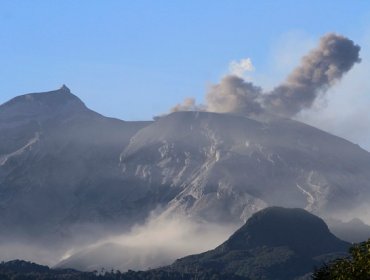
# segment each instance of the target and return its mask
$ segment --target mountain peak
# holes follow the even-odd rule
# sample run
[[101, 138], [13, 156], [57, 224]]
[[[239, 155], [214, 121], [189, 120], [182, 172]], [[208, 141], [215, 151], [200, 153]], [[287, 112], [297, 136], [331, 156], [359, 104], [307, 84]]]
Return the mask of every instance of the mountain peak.
[[86, 112], [88, 110], [84, 103], [79, 98], [73, 94], [67, 86], [63, 84], [61, 88], [52, 91], [36, 93], [32, 93], [18, 96], [5, 103], [0, 106], [0, 118], [10, 119], [14, 118], [25, 117], [30, 118], [28, 117], [46, 118], [60, 114], [69, 115], [82, 112]]
[[63, 84], [61, 88], [58, 90], [65, 93], [71, 93], [70, 89], [64, 84]]

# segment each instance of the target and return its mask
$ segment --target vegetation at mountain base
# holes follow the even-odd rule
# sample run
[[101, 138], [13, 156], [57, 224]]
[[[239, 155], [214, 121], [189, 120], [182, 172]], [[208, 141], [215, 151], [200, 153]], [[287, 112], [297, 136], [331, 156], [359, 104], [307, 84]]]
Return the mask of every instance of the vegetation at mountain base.
[[359, 244], [354, 245], [350, 250], [350, 256], [345, 258], [341, 258], [329, 263], [318, 269], [314, 273], [312, 278], [315, 280], [370, 280], [370, 238], [366, 241]]
[[85, 272], [69, 269], [50, 269], [49, 267], [40, 265], [33, 263], [20, 260], [13, 260], [15, 261], [4, 262], [0, 263], [0, 279], [3, 280], [175, 280], [220, 280], [224, 279], [235, 280], [248, 280], [247, 278], [231, 275], [206, 272], [186, 273], [166, 271], [164, 270], [158, 269], [147, 271], [129, 271], [124, 273], [116, 271]]

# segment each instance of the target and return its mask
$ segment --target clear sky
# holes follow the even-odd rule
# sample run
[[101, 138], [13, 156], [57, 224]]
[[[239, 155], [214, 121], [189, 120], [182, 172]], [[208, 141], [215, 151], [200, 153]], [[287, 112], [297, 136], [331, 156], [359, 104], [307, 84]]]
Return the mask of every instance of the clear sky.
[[[229, 62], [250, 57], [255, 69], [251, 78], [265, 87], [270, 87], [283, 78], [299, 60], [300, 56], [316, 43], [320, 36], [328, 32], [336, 32], [344, 35], [359, 43], [366, 42], [370, 31], [370, 1], [338, 0], [282, 1], [211, 0], [161, 1], [65, 0], [61, 1], [39, 0], [1, 0], [0, 8], [0, 104], [19, 94], [57, 89], [64, 83], [91, 108], [105, 115], [128, 120], [143, 120], [162, 113], [188, 96], [194, 96], [200, 103], [208, 86], [228, 72]], [[365, 52], [369, 45], [362, 45]]]

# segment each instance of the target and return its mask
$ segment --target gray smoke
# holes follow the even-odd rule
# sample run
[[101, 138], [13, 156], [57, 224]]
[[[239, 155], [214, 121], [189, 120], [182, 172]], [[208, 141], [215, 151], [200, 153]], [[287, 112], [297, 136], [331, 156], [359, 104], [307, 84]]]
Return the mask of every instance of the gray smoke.
[[189, 98], [185, 100], [183, 104], [177, 104], [171, 111], [207, 110], [205, 111], [225, 113], [229, 112], [242, 114], [250, 116], [257, 115], [264, 113], [288, 117], [292, 117], [304, 109], [310, 108], [317, 97], [323, 94], [337, 81], [357, 63], [361, 61], [359, 57], [360, 47], [351, 40], [343, 36], [332, 33], [329, 33], [321, 38], [318, 47], [314, 49], [302, 58], [301, 64], [293, 70], [284, 83], [278, 86], [270, 92], [264, 93], [261, 88], [234, 75], [228, 75], [223, 78], [219, 84], [212, 86], [206, 96], [206, 106], [196, 105], [194, 99]]
[[261, 97], [262, 93], [262, 89], [253, 85], [252, 83], [244, 81], [242, 78], [233, 75], [229, 75], [224, 77], [218, 85], [214, 85], [210, 90], [206, 96], [207, 106], [207, 110], [213, 112], [222, 112], [220, 113], [231, 112], [240, 113], [249, 115], [258, 114], [262, 113], [262, 109], [259, 98]]
[[195, 99], [191, 97], [186, 97], [183, 102], [176, 105], [170, 109], [171, 112], [186, 111], [200, 111], [204, 110], [203, 106], [201, 105], [197, 105]]
[[317, 97], [323, 93], [353, 67], [354, 64], [360, 62], [359, 53], [360, 47], [346, 37], [332, 33], [330, 33], [321, 38], [319, 46], [302, 59], [301, 64], [291, 73], [283, 84], [277, 87], [265, 97], [264, 106], [267, 110], [273, 113], [286, 116], [292, 116], [304, 109], [310, 108]]

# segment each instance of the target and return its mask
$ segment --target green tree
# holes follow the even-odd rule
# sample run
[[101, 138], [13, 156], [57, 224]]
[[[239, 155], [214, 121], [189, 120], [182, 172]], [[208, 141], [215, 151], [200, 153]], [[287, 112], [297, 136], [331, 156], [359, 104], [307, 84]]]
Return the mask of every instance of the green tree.
[[368, 241], [360, 243], [350, 248], [350, 255], [348, 258], [344, 258], [338, 259], [330, 263], [325, 265], [319, 269], [315, 271], [312, 277], [315, 280], [370, 280], [370, 238]]

